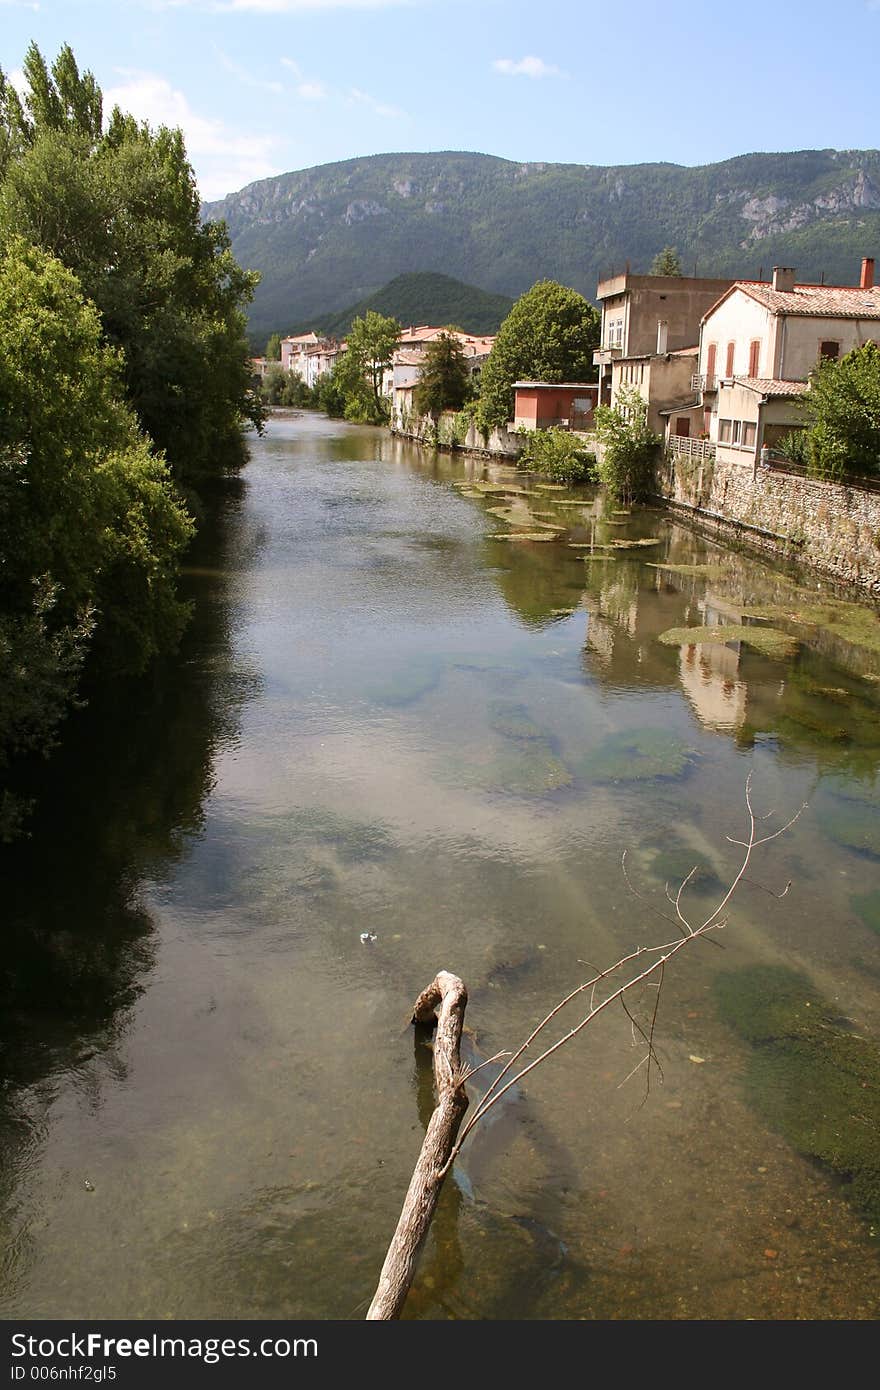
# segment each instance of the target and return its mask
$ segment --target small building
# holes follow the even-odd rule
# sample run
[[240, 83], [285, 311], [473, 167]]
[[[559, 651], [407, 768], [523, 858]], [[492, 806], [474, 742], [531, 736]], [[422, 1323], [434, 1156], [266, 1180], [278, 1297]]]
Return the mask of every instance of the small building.
[[513, 427], [514, 431], [560, 428], [586, 432], [592, 430], [598, 391], [596, 383], [555, 383], [528, 381], [514, 382], [515, 398]]
[[698, 342], [701, 318], [734, 282], [730, 279], [704, 278], [680, 276], [637, 275], [627, 272], [600, 281], [596, 291], [602, 314], [600, 346], [594, 353], [593, 362], [599, 369], [599, 401], [613, 406], [612, 368], [616, 359], [678, 351]]
[[667, 411], [676, 407], [684, 420], [695, 403], [693, 379], [698, 363], [698, 346], [694, 345], [665, 353], [654, 353], [621, 357], [612, 363], [611, 403], [617, 404], [621, 387], [636, 390], [647, 404], [647, 425], [658, 434], [664, 434]]

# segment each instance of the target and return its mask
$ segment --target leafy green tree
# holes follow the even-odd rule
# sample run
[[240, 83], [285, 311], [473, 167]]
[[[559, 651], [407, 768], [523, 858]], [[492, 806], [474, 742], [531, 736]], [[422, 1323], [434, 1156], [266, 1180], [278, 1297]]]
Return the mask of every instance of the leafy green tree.
[[880, 472], [880, 346], [869, 342], [836, 361], [824, 359], [811, 375], [810, 388], [804, 399], [805, 414], [810, 426], [806, 441], [809, 471], [815, 476], [837, 480], [849, 475], [877, 476]]
[[415, 408], [418, 414], [436, 417], [444, 410], [459, 410], [469, 398], [471, 381], [466, 358], [458, 339], [446, 331], [433, 341], [427, 344], [418, 373], [418, 379], [414, 395]]
[[276, 332], [271, 334], [266, 344], [265, 355], [269, 361], [281, 361], [281, 335]]
[[662, 440], [647, 424], [647, 404], [635, 388], [626, 387], [621, 389], [614, 407], [598, 406], [595, 413], [597, 435], [602, 448], [596, 466], [596, 474], [611, 496], [627, 504], [651, 495], [657, 453]]
[[[383, 374], [391, 364], [394, 351], [401, 335], [401, 326], [396, 319], [384, 316], [371, 310], [362, 318], [356, 318], [347, 337], [347, 349], [343, 360], [347, 360], [345, 371], [357, 372], [370, 387], [374, 417], [378, 420], [386, 418], [387, 414], [381, 394]], [[359, 392], [355, 388], [352, 393], [353, 398], [358, 398]]]
[[0, 252], [0, 445], [0, 555], [0, 613], [15, 622], [24, 623], [34, 613], [34, 583], [52, 588], [51, 631], [74, 630], [87, 610], [95, 613], [93, 643], [106, 668], [135, 673], [179, 635], [187, 610], [175, 597], [178, 558], [193, 530], [162, 460], [154, 454], [122, 396], [119, 354], [102, 344], [100, 322], [93, 306], [84, 301], [75, 277], [57, 261], [15, 237]]
[[676, 247], [666, 246], [655, 257], [650, 268], [650, 275], [662, 276], [681, 277], [683, 273], [681, 262]]
[[241, 270], [232, 257], [224, 224], [201, 224], [199, 198], [180, 132], [161, 127], [156, 133], [114, 109], [106, 133], [102, 131], [101, 94], [90, 74], [79, 74], [71, 50], [64, 48], [50, 70], [33, 44], [23, 65], [29, 88], [23, 103], [0, 93], [0, 156], [7, 151], [0, 196], [0, 235], [19, 233], [69, 266], [100, 313], [106, 342], [122, 349], [125, 386], [143, 427], [167, 457], [177, 480], [188, 490], [244, 460], [241, 424], [262, 422], [261, 405], [253, 388], [243, 312], [258, 278]]
[[512, 418], [514, 401], [513, 383], [519, 379], [586, 382], [596, 378], [591, 355], [599, 342], [600, 314], [580, 294], [553, 281], [543, 279], [518, 299], [502, 324], [492, 350], [482, 372], [479, 420], [484, 430], [504, 424]]
[[595, 478], [596, 459], [594, 455], [587, 453], [567, 431], [556, 428], [532, 431], [528, 436], [520, 460], [521, 465], [559, 482], [574, 484], [586, 482]]

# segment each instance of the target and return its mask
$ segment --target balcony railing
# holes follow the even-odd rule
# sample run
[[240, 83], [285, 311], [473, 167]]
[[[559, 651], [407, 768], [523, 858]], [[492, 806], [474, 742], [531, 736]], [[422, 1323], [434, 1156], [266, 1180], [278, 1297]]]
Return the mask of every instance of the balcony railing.
[[712, 392], [716, 390], [717, 386], [717, 379], [714, 375], [700, 374], [694, 374], [691, 379], [691, 387], [694, 391], [701, 392]]
[[669, 449], [676, 456], [692, 460], [701, 461], [714, 459], [716, 455], [716, 445], [714, 441], [674, 435], [669, 438]]

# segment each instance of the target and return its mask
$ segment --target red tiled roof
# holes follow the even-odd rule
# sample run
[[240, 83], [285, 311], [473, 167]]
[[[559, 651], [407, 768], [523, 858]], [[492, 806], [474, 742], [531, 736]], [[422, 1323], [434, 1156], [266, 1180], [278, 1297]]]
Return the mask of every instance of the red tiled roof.
[[773, 312], [786, 315], [862, 319], [880, 319], [880, 287], [865, 289], [856, 286], [844, 287], [808, 285], [797, 285], [790, 291], [773, 290], [772, 285], [760, 282], [738, 281], [735, 286]]
[[789, 381], [777, 379], [768, 379], [737, 376], [733, 378], [734, 385], [743, 386], [762, 395], [782, 398], [803, 395], [809, 388], [809, 383], [800, 381]]

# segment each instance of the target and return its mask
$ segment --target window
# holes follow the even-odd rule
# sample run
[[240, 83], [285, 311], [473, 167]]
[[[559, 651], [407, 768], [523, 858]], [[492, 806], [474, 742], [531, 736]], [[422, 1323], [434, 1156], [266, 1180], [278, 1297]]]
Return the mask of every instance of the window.
[[736, 420], [731, 422], [732, 424], [732, 430], [731, 443], [735, 445], [739, 445], [741, 441], [742, 421]]
[[749, 356], [749, 376], [756, 379], [759, 375], [759, 368], [761, 340], [754, 340], [750, 343]]
[[623, 342], [623, 330], [624, 322], [623, 317], [609, 321], [607, 331], [607, 338], [606, 347], [613, 348], [621, 347]]
[[837, 360], [840, 354], [840, 342], [833, 340], [820, 341], [819, 352], [820, 359]]
[[733, 422], [728, 419], [719, 419], [719, 441], [723, 443], [730, 443], [732, 438], [732, 428]]
[[756, 440], [756, 423], [752, 422], [743, 422], [743, 433], [742, 442], [744, 446], [754, 447]]
[[734, 373], [735, 342], [729, 342], [727, 345], [726, 360], [726, 370], [725, 374], [727, 378], [732, 378]]

